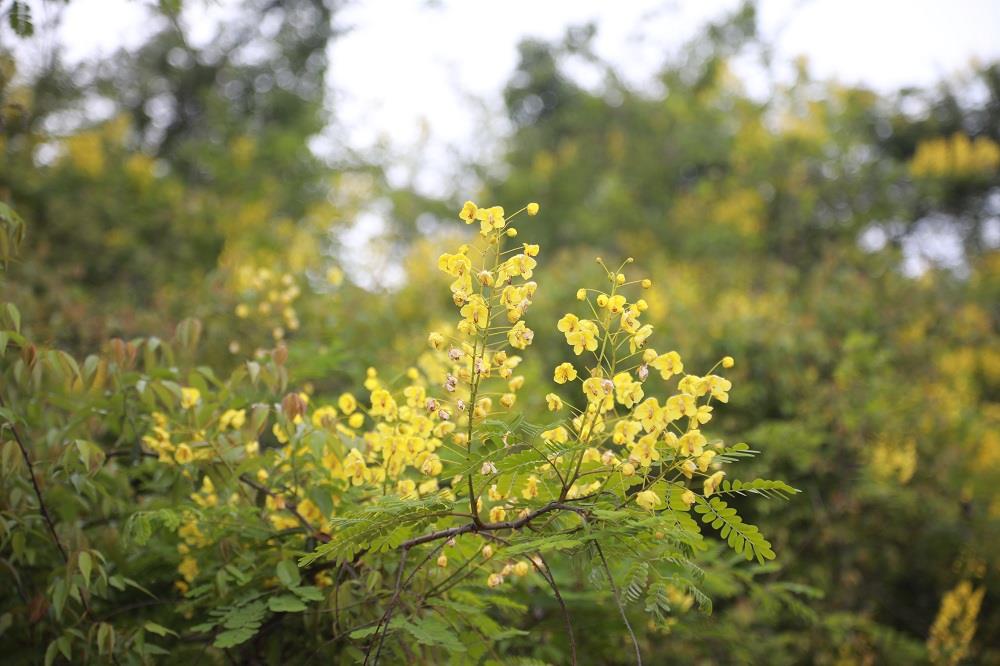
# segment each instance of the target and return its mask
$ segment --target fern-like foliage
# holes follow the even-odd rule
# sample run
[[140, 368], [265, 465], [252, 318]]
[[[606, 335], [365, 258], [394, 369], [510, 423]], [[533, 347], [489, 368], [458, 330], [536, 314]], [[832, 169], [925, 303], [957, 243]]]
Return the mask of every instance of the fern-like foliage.
[[742, 495], [753, 494], [771, 498], [787, 499], [791, 496], [800, 492], [799, 490], [782, 481], [775, 480], [757, 479], [745, 482], [737, 479], [732, 481], [724, 480], [715, 494], [720, 495]]
[[305, 567], [321, 558], [344, 562], [350, 560], [361, 551], [382, 552], [396, 548], [418, 529], [451, 508], [451, 504], [440, 495], [423, 499], [403, 499], [393, 496], [379, 497], [370, 504], [360, 506], [330, 521], [331, 540], [299, 559], [299, 565]]
[[771, 543], [766, 539], [756, 526], [744, 522], [736, 510], [719, 497], [713, 497], [709, 499], [698, 497], [694, 509], [698, 514], [702, 515], [703, 522], [710, 524], [715, 529], [719, 530], [720, 535], [736, 553], [743, 555], [748, 560], [756, 559], [761, 563], [775, 558], [775, 554], [771, 547]]

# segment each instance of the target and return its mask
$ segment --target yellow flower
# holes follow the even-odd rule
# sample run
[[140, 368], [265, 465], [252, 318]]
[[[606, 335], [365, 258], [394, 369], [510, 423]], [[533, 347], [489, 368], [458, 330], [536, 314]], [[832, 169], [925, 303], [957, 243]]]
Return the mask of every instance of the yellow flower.
[[631, 375], [627, 372], [623, 372], [615, 375], [613, 381], [615, 389], [617, 401], [627, 408], [631, 408], [635, 404], [636, 404], [643, 398], [644, 394], [641, 383], [633, 381]]
[[533, 270], [537, 265], [536, 260], [525, 254], [518, 254], [511, 257], [498, 268], [498, 282], [506, 282], [510, 277], [519, 276], [525, 279], [531, 278], [533, 274]]
[[556, 443], [564, 443], [568, 441], [568, 432], [562, 425], [555, 428], [541, 433], [542, 438], [548, 441]]
[[463, 206], [459, 214], [459, 218], [463, 220], [468, 224], [472, 223], [477, 219], [478, 207], [473, 201], [466, 201]]
[[705, 378], [699, 377], [695, 375], [687, 375], [678, 382], [678, 388], [682, 393], [686, 393], [693, 396], [698, 397], [705, 395], [709, 389], [709, 385]]
[[689, 508], [695, 502], [696, 498], [695, 494], [689, 488], [681, 495], [681, 499]]
[[192, 557], [186, 555], [182, 560], [178, 567], [178, 571], [188, 583], [193, 582], [199, 572], [199, 568], [196, 560]]
[[337, 415], [337, 412], [335, 408], [331, 406], [322, 406], [315, 410], [311, 417], [311, 422], [315, 428], [328, 428], [334, 426]]
[[636, 435], [640, 432], [642, 428], [640, 423], [636, 421], [628, 419], [621, 419], [616, 422], [613, 430], [612, 441], [616, 444], [620, 445], [631, 444], [634, 440]]
[[660, 371], [662, 378], [666, 380], [669, 379], [674, 375], [683, 372], [683, 364], [680, 356], [677, 351], [672, 351], [665, 354], [657, 356], [653, 361], [649, 363], [651, 367]]
[[707, 498], [717, 491], [725, 475], [725, 471], [718, 471], [707, 478], [704, 482], [704, 496]]
[[630, 352], [635, 353], [645, 346], [646, 342], [653, 332], [653, 327], [647, 324], [640, 327], [630, 338]]
[[348, 425], [352, 428], [359, 428], [363, 425], [364, 421], [364, 414], [360, 412], [355, 413], [350, 415], [348, 421]]
[[180, 464], [187, 464], [193, 460], [193, 452], [189, 445], [185, 443], [179, 445], [174, 453], [175, 460]]
[[381, 416], [387, 420], [394, 420], [398, 412], [397, 406], [389, 391], [382, 389], [377, 389], [371, 393], [370, 399], [371, 401], [371, 408], [368, 412], [373, 416]]
[[447, 567], [448, 561], [447, 555], [442, 553], [437, 559], [436, 563], [438, 567], [443, 568]]
[[530, 202], [526, 207], [526, 211], [529, 216], [535, 216], [539, 211], [539, 204], [534, 202]]
[[476, 211], [475, 216], [481, 223], [481, 234], [486, 237], [491, 231], [501, 229], [505, 226], [504, 209], [500, 206], [494, 206], [486, 209], [480, 208]]
[[622, 312], [620, 322], [620, 328], [628, 333], [633, 334], [638, 330], [640, 325], [638, 320], [639, 312], [636, 308], [631, 307]]
[[705, 383], [713, 398], [719, 400], [720, 402], [727, 403], [729, 399], [728, 391], [733, 387], [730, 381], [716, 375], [711, 375], [705, 378]]
[[442, 462], [437, 454], [431, 454], [422, 462], [420, 469], [422, 473], [428, 476], [436, 476], [441, 473], [443, 466]]
[[402, 479], [397, 482], [397, 493], [401, 498], [408, 499], [412, 499], [416, 498], [416, 483], [411, 479]]
[[[446, 273], [455, 277], [468, 277], [471, 272], [471, 261], [468, 256], [462, 253], [453, 254], [445, 253], [438, 258], [438, 265], [439, 269]], [[453, 291], [455, 290], [453, 285]]]
[[352, 449], [344, 461], [343, 465], [344, 473], [351, 481], [352, 485], [357, 486], [361, 485], [366, 479], [368, 475], [367, 466], [360, 452], [356, 449]]
[[514, 565], [513, 570], [514, 574], [519, 577], [523, 577], [527, 575], [530, 571], [530, 566], [527, 561], [521, 560]]
[[529, 500], [536, 498], [538, 495], [538, 478], [534, 475], [530, 475], [527, 479], [523, 488], [521, 494], [524, 499]]
[[493, 573], [488, 576], [487, 581], [487, 585], [491, 588], [495, 588], [501, 585], [505, 581], [502, 575], [498, 573]]
[[735, 361], [732, 356], [725, 356], [722, 360], [721, 364], [723, 368], [730, 368], [734, 367]]
[[357, 402], [353, 395], [349, 393], [343, 393], [338, 399], [338, 406], [345, 415], [351, 415], [357, 409]]
[[537, 256], [540, 250], [540, 246], [537, 244], [528, 244], [523, 244], [524, 254], [530, 257], [534, 257]]
[[704, 452], [697, 457], [696, 463], [700, 471], [706, 472], [709, 466], [716, 455], [716, 451], [710, 450]]
[[578, 329], [580, 319], [575, 315], [571, 313], [566, 313], [557, 323], [557, 327], [559, 331], [568, 334], [574, 332]]
[[599, 330], [596, 324], [589, 320], [583, 320], [579, 322], [577, 329], [565, 335], [567, 343], [573, 346], [575, 355], [580, 355], [584, 350], [589, 351], [595, 351], [598, 346], [597, 337]]
[[496, 506], [491, 509], [489, 515], [489, 521], [495, 523], [500, 522], [504, 520], [506, 516], [506, 510], [502, 507]]
[[609, 297], [606, 307], [612, 314], [617, 315], [623, 312], [626, 302], [626, 298], [620, 294]]
[[287, 444], [289, 440], [289, 436], [283, 427], [280, 424], [276, 423], [272, 427], [272, 432], [279, 443], [283, 444]]
[[560, 410], [563, 406], [563, 402], [559, 396], [553, 393], [548, 393], [545, 397], [547, 405], [548, 411], [556, 411]]
[[471, 296], [468, 303], [460, 309], [460, 314], [469, 322], [480, 328], [486, 328], [489, 322], [489, 309], [484, 299], [480, 295], [476, 294]]
[[512, 347], [519, 349], [525, 349], [532, 342], [534, 334], [532, 330], [526, 327], [523, 321], [518, 321], [507, 333], [508, 340]]
[[652, 511], [662, 504], [661, 498], [652, 490], [645, 490], [636, 494], [635, 499], [636, 503], [641, 507], [647, 510]]
[[707, 441], [705, 437], [698, 429], [688, 431], [678, 440], [680, 455], [701, 456]]
[[664, 415], [668, 421], [674, 421], [684, 416], [693, 417], [698, 414], [698, 408], [694, 396], [684, 393], [669, 397], [664, 408]]
[[640, 438], [634, 446], [629, 456], [630, 461], [637, 463], [642, 467], [647, 467], [651, 465], [653, 461], [660, 459], [660, 454], [655, 445], [656, 439], [656, 433], [651, 433]]
[[516, 395], [513, 393], [506, 393], [501, 396], [499, 401], [505, 408], [509, 409], [515, 404], [516, 400]]
[[554, 381], [559, 384], [564, 384], [577, 378], [577, 372], [574, 366], [568, 362], [564, 362], [555, 368], [554, 373]]
[[428, 343], [432, 349], [439, 350], [444, 346], [445, 342], [445, 337], [441, 334], [437, 332], [431, 332], [428, 337]]
[[185, 409], [191, 409], [197, 405], [201, 398], [200, 392], [198, 389], [191, 387], [183, 387], [181, 390], [181, 406]]
[[665, 425], [663, 421], [663, 411], [656, 398], [651, 397], [647, 399], [638, 406], [634, 413], [634, 418], [639, 421], [646, 432], [651, 432], [659, 429]]
[[245, 410], [235, 410], [229, 409], [224, 412], [220, 418], [219, 428], [223, 430], [230, 428], [237, 429], [242, 428], [245, 423], [246, 418], [246, 414]]
[[598, 377], [592, 377], [585, 380], [582, 387], [585, 395], [587, 396], [589, 402], [594, 403], [602, 403], [606, 401], [606, 398], [610, 398], [614, 387], [612, 382]]

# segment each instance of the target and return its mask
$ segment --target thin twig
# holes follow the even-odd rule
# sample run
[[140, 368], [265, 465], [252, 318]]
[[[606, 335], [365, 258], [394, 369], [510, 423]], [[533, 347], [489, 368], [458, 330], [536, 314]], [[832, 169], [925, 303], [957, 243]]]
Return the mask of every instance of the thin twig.
[[288, 511], [297, 519], [301, 526], [309, 532], [311, 536], [324, 543], [330, 541], [330, 536], [317, 529], [303, 516], [297, 510], [297, 504], [253, 479], [246, 474], [242, 474], [237, 478], [241, 481], [252, 488], [273, 498], [281, 498], [285, 503], [283, 508]]
[[402, 543], [399, 548], [405, 549], [441, 539], [445, 539], [472, 532], [486, 532], [502, 530], [518, 530], [523, 528], [536, 518], [551, 511], [560, 510], [571, 511], [580, 514], [587, 514], [585, 509], [560, 502], [551, 502], [518, 519], [491, 523], [482, 523], [478, 524], [474, 522], [440, 530], [416, 537]]
[[536, 556], [541, 562], [541, 566], [531, 558], [528, 559], [551, 588], [561, 609], [566, 627], [571, 649], [571, 665], [577, 666], [577, 648], [571, 620], [568, 609], [556, 583], [551, 569], [541, 554], [536, 552]]
[[620, 598], [617, 587], [615, 583], [606, 559], [599, 544], [595, 540], [595, 546], [602, 562], [604, 570], [606, 574], [615, 600], [619, 610], [632, 641], [636, 654], [637, 666], [642, 666], [642, 660], [640, 648], [637, 639], [628, 619], [623, 605]]
[[[36, 477], [34, 473], [32, 460], [24, 443], [13, 421], [10, 421], [9, 426], [27, 467], [33, 488], [39, 504], [40, 511], [51, 535], [62, 556], [65, 563], [68, 564], [69, 560], [68, 554], [59, 538], [47, 507], [44, 500]], [[5, 407], [2, 397], [0, 397], [0, 409]]]
[[[376, 635], [379, 631], [379, 626], [384, 625], [378, 641], [378, 647], [375, 655], [374, 666], [378, 664], [380, 657], [386, 634], [388, 633], [393, 612], [401, 594], [402, 586], [402, 576], [405, 568], [405, 564], [409, 550], [404, 548], [399, 562], [394, 590], [394, 594], [384, 615], [376, 629]], [[367, 666], [369, 656], [371, 649], [371, 644], [365, 657], [364, 665]]]

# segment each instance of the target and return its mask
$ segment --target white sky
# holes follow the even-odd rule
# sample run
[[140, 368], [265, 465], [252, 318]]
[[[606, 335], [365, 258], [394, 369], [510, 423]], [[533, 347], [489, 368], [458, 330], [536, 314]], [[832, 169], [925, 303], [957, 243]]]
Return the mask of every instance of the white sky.
[[[338, 140], [361, 151], [381, 139], [402, 150], [423, 139], [431, 162], [446, 159], [452, 146], [474, 151], [478, 137], [502, 132], [500, 92], [516, 64], [516, 44], [526, 36], [557, 40], [568, 26], [593, 21], [598, 25], [597, 54], [618, 65], [628, 81], [642, 85], [668, 54], [675, 53], [703, 22], [739, 5], [736, 0], [441, 0], [356, 0], [335, 19], [351, 31], [332, 45], [330, 83], [336, 94], [333, 106], [339, 123]], [[804, 54], [816, 75], [887, 90], [907, 85], [927, 85], [967, 67], [972, 62], [1000, 58], [1000, 0], [760, 0], [759, 13], [762, 32], [774, 42], [779, 63]], [[139, 0], [71, 0], [55, 35], [43, 30], [42, 40], [62, 42], [71, 61], [140, 43], [148, 26], [146, 5]], [[236, 0], [185, 0], [186, 21], [196, 42], [210, 39], [219, 19]], [[36, 0], [36, 19], [55, 12], [52, 0]]]

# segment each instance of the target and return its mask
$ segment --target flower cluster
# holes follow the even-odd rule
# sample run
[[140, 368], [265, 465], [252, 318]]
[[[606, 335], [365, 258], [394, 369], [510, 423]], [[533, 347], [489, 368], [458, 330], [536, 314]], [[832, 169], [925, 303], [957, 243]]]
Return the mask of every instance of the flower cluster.
[[[653, 285], [650, 279], [629, 280], [623, 271], [633, 261], [629, 259], [613, 271], [599, 258], [609, 281], [606, 289], [579, 289], [576, 297], [588, 307], [585, 316], [567, 312], [555, 325], [576, 357], [583, 357], [580, 369], [572, 362], [562, 362], [553, 369], [553, 381], [561, 386], [579, 382], [583, 407], [575, 408], [564, 423], [541, 434], [548, 443], [560, 445], [572, 443], [582, 448], [568, 474], [564, 496], [570, 498], [599, 493], [613, 486], [638, 488], [630, 495], [638, 506], [650, 511], [666, 505], [665, 492], [676, 493], [686, 507], [695, 503], [696, 493], [680, 481], [701, 477], [703, 497], [710, 497], [719, 487], [725, 474], [712, 464], [723, 443], [709, 440], [700, 428], [713, 418], [713, 402], [728, 402], [731, 382], [713, 372], [717, 367], [730, 368], [735, 364], [731, 357], [724, 358], [706, 375], [684, 374], [684, 362], [677, 351], [661, 353], [647, 345], [654, 328], [640, 319], [649, 306], [643, 298], [629, 300], [624, 290], [635, 285], [647, 290]], [[661, 399], [651, 394], [647, 380], [655, 372], [665, 381], [677, 380], [676, 390]], [[562, 411], [572, 400], [551, 392], [546, 398], [550, 411]]]

